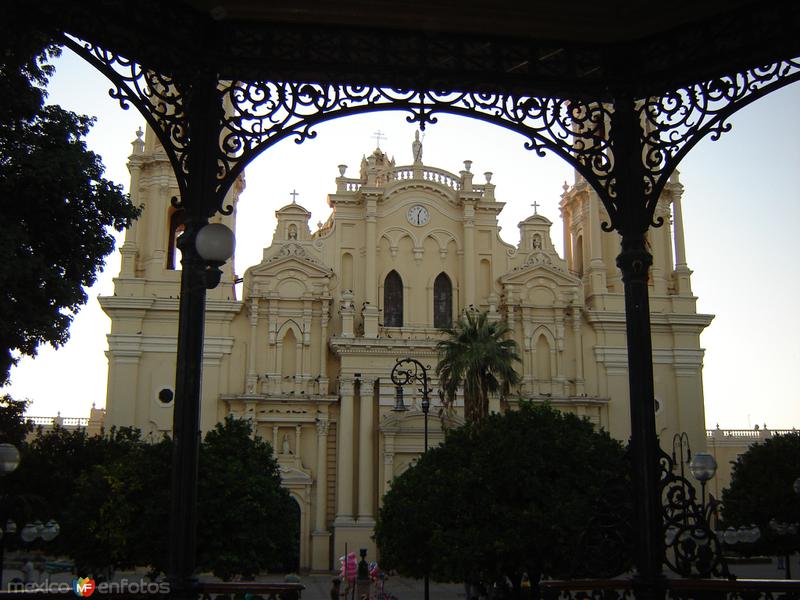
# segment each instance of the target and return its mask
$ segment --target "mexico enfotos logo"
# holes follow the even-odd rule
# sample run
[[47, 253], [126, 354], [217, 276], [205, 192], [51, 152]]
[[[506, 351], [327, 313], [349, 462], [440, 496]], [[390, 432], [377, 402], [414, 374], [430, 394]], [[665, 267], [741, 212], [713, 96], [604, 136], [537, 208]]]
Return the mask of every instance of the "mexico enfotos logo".
[[118, 581], [106, 582], [97, 582], [89, 577], [80, 577], [75, 579], [71, 583], [65, 582], [52, 582], [47, 579], [40, 583], [9, 582], [8, 587], [8, 592], [47, 593], [56, 593], [63, 594], [71, 591], [80, 598], [89, 598], [96, 592], [100, 594], [168, 594], [171, 586], [165, 581], [157, 582], [140, 579], [134, 580], [123, 578]]

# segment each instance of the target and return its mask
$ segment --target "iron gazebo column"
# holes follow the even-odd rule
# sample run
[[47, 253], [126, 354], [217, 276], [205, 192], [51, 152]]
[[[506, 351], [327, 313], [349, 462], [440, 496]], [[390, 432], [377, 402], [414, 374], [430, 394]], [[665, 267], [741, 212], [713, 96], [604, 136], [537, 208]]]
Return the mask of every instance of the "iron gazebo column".
[[621, 235], [621, 251], [616, 262], [621, 271], [624, 285], [631, 422], [630, 450], [632, 466], [633, 495], [635, 503], [635, 594], [637, 599], [664, 598], [665, 580], [662, 570], [664, 558], [662, 515], [659, 488], [659, 449], [655, 423], [654, 390], [648, 280], [652, 257], [646, 246], [645, 236], [653, 217], [646, 204], [642, 133], [639, 116], [632, 97], [625, 94], [616, 96], [611, 121], [610, 138], [614, 152], [617, 199], [619, 203], [617, 228]]
[[170, 513], [168, 572], [174, 598], [194, 598], [196, 555], [197, 490], [200, 432], [199, 423], [200, 413], [206, 296], [205, 262], [199, 255], [195, 245], [197, 234], [214, 212], [213, 196], [217, 183], [217, 170], [215, 149], [218, 145], [220, 118], [216, 76], [201, 72], [182, 90], [186, 104], [188, 132], [189, 136], [187, 191], [180, 204], [186, 214], [185, 229], [179, 240], [182, 257], [181, 289], [176, 364], [175, 400], [173, 416], [173, 456]]

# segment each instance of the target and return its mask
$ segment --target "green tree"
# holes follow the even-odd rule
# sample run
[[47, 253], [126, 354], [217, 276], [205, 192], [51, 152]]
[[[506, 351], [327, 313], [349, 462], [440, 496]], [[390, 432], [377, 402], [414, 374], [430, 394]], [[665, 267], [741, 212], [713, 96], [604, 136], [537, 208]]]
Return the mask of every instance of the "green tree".
[[27, 408], [30, 404], [30, 400], [16, 400], [7, 394], [0, 398], [0, 443], [10, 443], [20, 449], [25, 442], [26, 438], [34, 429], [34, 424], [30, 419], [26, 419], [24, 415]]
[[475, 421], [485, 418], [488, 414], [489, 395], [499, 392], [503, 396], [507, 395], [511, 387], [519, 383], [520, 377], [514, 368], [514, 362], [520, 362], [516, 341], [507, 337], [511, 330], [505, 321], [489, 321], [487, 313], [468, 312], [459, 319], [453, 328], [446, 330], [448, 338], [437, 343], [438, 361], [436, 370], [445, 394], [445, 402], [451, 407], [459, 387], [464, 386], [465, 419]]
[[154, 570], [161, 570], [166, 563], [167, 544], [166, 525], [168, 517], [172, 447], [171, 439], [166, 435], [159, 442], [149, 443], [137, 435], [125, 452], [108, 458], [84, 471], [78, 479], [64, 518], [64, 550], [74, 559], [77, 573], [99, 575], [109, 579], [114, 570], [142, 565], [156, 566]]
[[87, 149], [84, 139], [95, 120], [63, 109], [56, 105], [45, 105], [45, 86], [54, 69], [46, 62], [60, 53], [47, 36], [25, 29], [16, 19], [5, 19], [0, 27], [0, 96], [3, 100], [0, 110], [0, 200], [3, 217], [0, 221], [0, 336], [0, 383], [7, 383], [10, 367], [18, 361], [17, 352], [33, 356], [40, 344], [49, 343], [56, 347], [65, 343], [73, 316], [88, 299], [82, 287], [92, 285], [115, 241], [110, 229], [121, 231], [140, 214], [119, 186], [103, 177], [104, 168], [99, 156]]
[[[45, 547], [48, 552], [73, 558], [78, 574], [109, 577], [116, 569], [148, 565], [154, 575], [166, 571], [167, 562], [172, 443], [168, 435], [157, 441], [144, 440], [136, 428], [113, 429], [103, 436], [88, 436], [85, 431], [57, 428], [40, 432], [23, 448], [20, 468], [8, 477], [7, 495], [13, 499], [11, 515], [18, 523], [55, 518], [61, 525], [60, 535]], [[198, 567], [227, 580], [237, 575], [252, 576], [263, 570], [278, 571], [296, 569], [299, 536], [294, 502], [281, 484], [279, 470], [270, 445], [251, 433], [249, 422], [229, 418], [207, 433], [201, 445], [198, 496]]]
[[[439, 581], [464, 581], [487, 588], [508, 578], [519, 596], [521, 577], [525, 572], [534, 584], [543, 576], [558, 577], [619, 574], [629, 568], [631, 542], [625, 525], [633, 518], [627, 479], [628, 467], [623, 446], [603, 431], [595, 431], [591, 423], [547, 406], [522, 403], [519, 410], [490, 415], [482, 421], [449, 431], [444, 444], [427, 452], [410, 469], [394, 480], [380, 510], [375, 535], [384, 566], [414, 577], [429, 575]], [[599, 572], [592, 560], [611, 559]], [[613, 531], [613, 536], [605, 536], [602, 531]]]
[[198, 520], [198, 566], [226, 580], [236, 575], [251, 577], [263, 570], [282, 571], [295, 569], [299, 537], [293, 509], [294, 501], [280, 484], [280, 474], [271, 445], [251, 433], [250, 422], [229, 417], [207, 433], [201, 447]]
[[761, 443], [754, 444], [733, 463], [730, 486], [722, 492], [722, 516], [725, 526], [735, 527], [757, 525], [761, 532], [761, 539], [751, 547], [753, 551], [775, 555], [789, 555], [800, 550], [800, 534], [785, 532], [781, 536], [770, 525], [770, 521], [786, 524], [800, 524], [800, 499], [793, 489], [793, 484], [800, 476], [800, 432], [793, 432], [774, 436]]
[[56, 427], [48, 430], [39, 429], [34, 437], [21, 447], [21, 461], [18, 469], [5, 479], [10, 515], [19, 524], [37, 520], [56, 519], [61, 526], [61, 532], [53, 542], [47, 544], [46, 549], [53, 554], [69, 554], [79, 561], [81, 553], [75, 554], [75, 549], [84, 544], [87, 537], [87, 522], [83, 517], [91, 505], [81, 494], [87, 480], [92, 480], [94, 471], [100, 467], [106, 467], [129, 456], [132, 450], [142, 444], [138, 430], [129, 428], [113, 429], [104, 436], [89, 436], [84, 429], [70, 429]]

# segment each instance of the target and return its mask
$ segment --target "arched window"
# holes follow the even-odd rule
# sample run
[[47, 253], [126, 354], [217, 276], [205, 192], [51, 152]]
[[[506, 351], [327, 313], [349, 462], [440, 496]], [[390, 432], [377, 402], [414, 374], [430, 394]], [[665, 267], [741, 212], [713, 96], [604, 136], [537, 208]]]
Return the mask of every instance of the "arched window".
[[434, 297], [434, 327], [439, 328], [448, 328], [452, 326], [452, 285], [449, 277], [443, 272], [435, 278], [433, 295]]
[[386, 277], [384, 284], [384, 326], [393, 327], [402, 327], [403, 323], [403, 286], [402, 279], [396, 271], [392, 270]]
[[583, 261], [583, 240], [582, 235], [578, 235], [576, 239], [574, 253], [574, 270], [576, 274], [580, 277], [582, 277], [584, 268]]
[[177, 209], [171, 215], [169, 221], [169, 232], [167, 260], [167, 269], [173, 270], [180, 267], [180, 261], [179, 250], [177, 247], [177, 239], [184, 229], [185, 213], [183, 209]]

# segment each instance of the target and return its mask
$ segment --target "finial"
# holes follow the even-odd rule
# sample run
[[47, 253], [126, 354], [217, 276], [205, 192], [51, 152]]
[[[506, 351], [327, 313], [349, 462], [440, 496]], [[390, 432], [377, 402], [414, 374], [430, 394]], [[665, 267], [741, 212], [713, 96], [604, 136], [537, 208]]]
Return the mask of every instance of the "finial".
[[322, 221], [318, 221], [317, 224], [316, 223], [318, 229], [321, 229], [323, 227], [323, 223]]
[[491, 183], [493, 173], [488, 171], [484, 173], [485, 179], [487, 184]]
[[565, 180], [562, 187], [564, 193], [566, 194], [569, 188], [569, 185], [566, 180]]
[[292, 197], [292, 204], [296, 204], [296, 198], [299, 194], [293, 188], [293, 190], [290, 194]]
[[139, 126], [136, 132], [136, 135], [137, 141], [142, 141], [142, 140], [144, 133], [144, 132], [141, 126]]
[[344, 176], [347, 169], [347, 165], [343, 164], [339, 164], [338, 167], [339, 172], [342, 177]]
[[534, 208], [534, 215], [538, 215], [538, 208], [540, 205], [538, 202], [534, 201], [535, 202], [530, 205]]
[[465, 171], [470, 172], [471, 167], [472, 165], [472, 161], [470, 160], [464, 160], [464, 165]]

